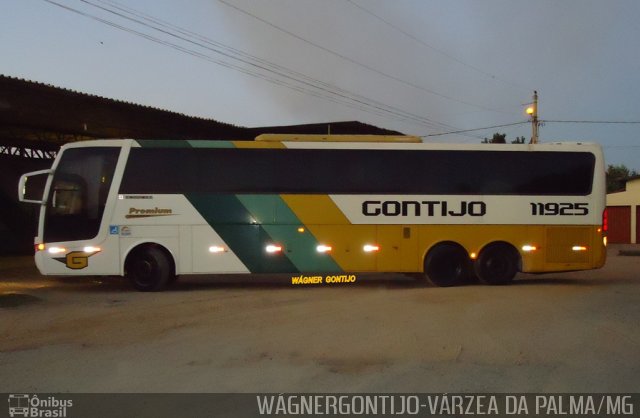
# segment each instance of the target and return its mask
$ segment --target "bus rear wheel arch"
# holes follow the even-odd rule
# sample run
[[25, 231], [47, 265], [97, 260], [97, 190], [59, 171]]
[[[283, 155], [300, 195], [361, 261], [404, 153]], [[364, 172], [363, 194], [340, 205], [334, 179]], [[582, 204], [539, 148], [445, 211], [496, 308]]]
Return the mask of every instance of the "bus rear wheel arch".
[[504, 285], [510, 283], [516, 274], [521, 268], [521, 256], [514, 246], [505, 242], [494, 242], [484, 247], [480, 252], [475, 262], [474, 267], [475, 272], [478, 277], [483, 283], [493, 285]]
[[445, 287], [453, 286], [461, 284], [470, 276], [471, 270], [471, 265], [468, 253], [462, 246], [454, 242], [442, 242], [431, 248], [424, 259], [424, 272], [427, 279], [436, 286]]
[[127, 256], [125, 263], [125, 274], [135, 288], [140, 291], [150, 292], [162, 290], [176, 279], [174, 261], [169, 251], [157, 244], [143, 244], [134, 248]]

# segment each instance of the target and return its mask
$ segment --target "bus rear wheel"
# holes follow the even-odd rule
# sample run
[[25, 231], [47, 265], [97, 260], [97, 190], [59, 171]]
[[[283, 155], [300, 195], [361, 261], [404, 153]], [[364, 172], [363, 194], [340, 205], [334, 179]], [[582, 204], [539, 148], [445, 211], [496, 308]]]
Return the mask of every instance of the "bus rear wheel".
[[460, 245], [453, 243], [442, 243], [430, 250], [424, 262], [424, 271], [430, 282], [437, 286], [444, 287], [454, 286], [460, 284], [467, 278], [469, 270], [469, 259], [466, 251]]
[[126, 263], [126, 276], [130, 279], [132, 284], [137, 290], [146, 292], [162, 290], [167, 284], [175, 280], [175, 276], [172, 265], [172, 261], [165, 251], [155, 246], [146, 246], [134, 250], [129, 256]]
[[480, 253], [475, 264], [475, 271], [478, 277], [483, 283], [493, 285], [504, 285], [510, 283], [513, 279], [519, 268], [519, 255], [516, 249], [511, 245], [504, 243], [496, 243], [485, 247]]

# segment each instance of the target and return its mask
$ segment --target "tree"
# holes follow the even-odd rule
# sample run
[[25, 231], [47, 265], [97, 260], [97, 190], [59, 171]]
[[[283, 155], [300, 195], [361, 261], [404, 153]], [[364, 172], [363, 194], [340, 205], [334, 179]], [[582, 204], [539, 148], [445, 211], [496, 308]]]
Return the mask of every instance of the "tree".
[[482, 143], [503, 144], [507, 143], [506, 142], [506, 134], [501, 134], [496, 132], [491, 139], [489, 139], [485, 137]]
[[636, 176], [639, 174], [635, 170], [631, 170], [623, 164], [617, 165], [608, 165], [606, 173], [606, 183], [607, 193], [609, 193], [623, 190], [627, 179], [634, 176]]
[[[491, 139], [485, 137], [482, 141], [482, 143], [489, 144], [506, 144], [507, 142], [505, 133], [497, 133], [496, 131]], [[511, 141], [512, 144], [525, 144], [525, 140], [526, 141], [524, 136], [520, 137], [516, 137], [515, 140]]]

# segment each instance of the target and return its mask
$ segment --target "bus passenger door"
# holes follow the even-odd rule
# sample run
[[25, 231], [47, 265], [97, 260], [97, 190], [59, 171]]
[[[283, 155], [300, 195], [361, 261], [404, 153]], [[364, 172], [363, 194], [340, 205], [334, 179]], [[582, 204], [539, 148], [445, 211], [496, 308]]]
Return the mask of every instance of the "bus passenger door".
[[417, 237], [417, 230], [415, 226], [397, 225], [377, 225], [377, 242], [379, 249], [377, 256], [377, 271], [386, 272], [414, 272], [420, 270], [420, 260], [418, 260], [417, 247], [418, 242]]

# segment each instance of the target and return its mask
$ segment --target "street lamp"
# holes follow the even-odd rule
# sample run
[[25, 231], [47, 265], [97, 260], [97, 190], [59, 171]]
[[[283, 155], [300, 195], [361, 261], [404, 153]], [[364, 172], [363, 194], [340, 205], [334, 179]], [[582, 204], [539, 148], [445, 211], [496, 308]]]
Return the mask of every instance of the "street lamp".
[[538, 118], [538, 98], [537, 91], [534, 91], [533, 103], [527, 107], [525, 111], [527, 115], [531, 116], [532, 128], [532, 135], [530, 143], [534, 144], [538, 143], [538, 129], [539, 125]]

